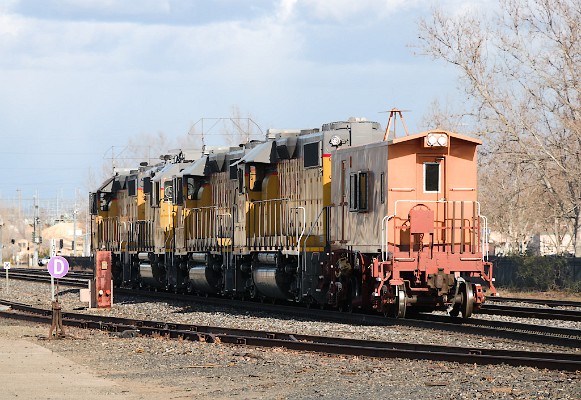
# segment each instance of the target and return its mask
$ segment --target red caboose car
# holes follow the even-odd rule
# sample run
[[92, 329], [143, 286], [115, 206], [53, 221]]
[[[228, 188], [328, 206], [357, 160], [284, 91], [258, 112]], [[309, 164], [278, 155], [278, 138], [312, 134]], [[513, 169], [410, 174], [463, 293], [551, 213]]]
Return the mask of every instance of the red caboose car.
[[[332, 196], [331, 249], [337, 261], [329, 268], [334, 270], [331, 286], [339, 285], [329, 292], [336, 294], [338, 305], [345, 289], [340, 277], [346, 270], [361, 276], [350, 283], [350, 295], [353, 305], [363, 307], [370, 306], [384, 313], [402, 317], [410, 310], [423, 311], [448, 309], [452, 315], [468, 317], [485, 299], [485, 291], [496, 292], [492, 280], [492, 265], [486, 261], [486, 219], [480, 213], [480, 206], [477, 200], [477, 146], [482, 142], [471, 137], [446, 131], [430, 131], [357, 147], [338, 149], [332, 154], [333, 175]], [[351, 254], [354, 266], [347, 268], [338, 260], [347, 260]]]

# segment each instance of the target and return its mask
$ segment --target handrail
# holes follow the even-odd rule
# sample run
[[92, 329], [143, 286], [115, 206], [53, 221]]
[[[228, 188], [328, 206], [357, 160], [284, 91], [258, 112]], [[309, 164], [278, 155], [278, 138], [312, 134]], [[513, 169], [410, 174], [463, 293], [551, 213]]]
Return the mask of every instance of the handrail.
[[[482, 258], [484, 261], [488, 256], [488, 250], [486, 250], [486, 257], [484, 250], [485, 249], [484, 240], [488, 238], [487, 223], [487, 218], [480, 214], [481, 207], [480, 202], [473, 200], [466, 201], [456, 200], [427, 200], [423, 201], [415, 199], [416, 200], [396, 200], [394, 204], [394, 214], [383, 217], [382, 222], [382, 226], [381, 251], [385, 261], [388, 257], [389, 239], [388, 228], [387, 226], [389, 221], [397, 216], [398, 212], [397, 209], [399, 203], [406, 203], [425, 204], [429, 203], [434, 204], [445, 204], [443, 205], [459, 203], [471, 203], [476, 205], [476, 210], [477, 216], [483, 220], [485, 229], [485, 236], [480, 233]], [[476, 230], [476, 227], [472, 228]]]
[[[300, 253], [300, 241], [302, 238], [304, 234], [306, 227], [306, 211], [305, 207], [299, 206], [295, 207], [291, 207], [290, 210], [297, 210], [302, 209], [303, 213], [303, 228], [299, 236], [298, 233], [298, 229], [296, 238], [297, 242], [297, 253]], [[295, 214], [295, 226], [297, 226], [296, 215], [299, 213]]]
[[[229, 235], [230, 242], [229, 247], [231, 253], [234, 245], [233, 240], [233, 219], [231, 213], [224, 213], [220, 214], [216, 213], [215, 220], [215, 230], [216, 246], [218, 247], [219, 240], [224, 238], [219, 236], [217, 227], [218, 225], [218, 217], [229, 217], [230, 225], [228, 229], [230, 236]], [[226, 255], [225, 257], [225, 266], [228, 270], [230, 266], [230, 256]]]
[[383, 261], [387, 261], [388, 257], [388, 229], [387, 225], [390, 219], [391, 220], [394, 216], [395, 218], [395, 214], [383, 217], [382, 221], [381, 242], [381, 252], [383, 260]]
[[444, 204], [456, 202], [456, 203], [460, 202], [464, 202], [475, 203], [478, 208], [477, 212], [479, 216], [480, 214], [480, 202], [475, 200], [464, 201], [460, 200], [416, 200], [401, 200], [401, 199], [395, 201], [395, 208], [394, 215], [397, 215], [397, 207], [398, 203], [403, 202], [423, 204], [426, 203], [440, 203]]
[[481, 233], [482, 245], [483, 261], [488, 261], [489, 254], [489, 245], [488, 247], [489, 242], [488, 221], [487, 217], [482, 215], [479, 217], [483, 220], [483, 225], [482, 229], [484, 233], [482, 235]]

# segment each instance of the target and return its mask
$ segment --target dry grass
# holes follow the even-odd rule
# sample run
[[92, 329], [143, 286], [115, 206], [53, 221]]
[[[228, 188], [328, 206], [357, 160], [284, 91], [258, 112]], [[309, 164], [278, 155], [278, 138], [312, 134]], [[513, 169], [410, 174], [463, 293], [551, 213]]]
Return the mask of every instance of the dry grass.
[[512, 289], [506, 289], [498, 288], [499, 296], [506, 297], [526, 298], [541, 299], [562, 300], [573, 301], [581, 301], [581, 293], [576, 292], [560, 291], [545, 291], [541, 292], [537, 291], [519, 291]]

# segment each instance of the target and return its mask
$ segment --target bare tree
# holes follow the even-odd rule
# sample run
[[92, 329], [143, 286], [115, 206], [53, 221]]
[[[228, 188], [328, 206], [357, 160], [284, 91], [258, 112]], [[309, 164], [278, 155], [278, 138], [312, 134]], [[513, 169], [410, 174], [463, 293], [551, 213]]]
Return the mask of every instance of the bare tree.
[[232, 106], [229, 117], [207, 118], [202, 118], [195, 122], [190, 129], [188, 136], [195, 139], [194, 141], [204, 146], [236, 146], [240, 144], [245, 144], [251, 140], [262, 139], [264, 134], [259, 125], [254, 121], [253, 117], [249, 114], [244, 118], [238, 106]]
[[465, 127], [466, 123], [462, 121], [463, 115], [446, 103], [442, 104], [439, 99], [434, 99], [431, 103], [427, 113], [422, 118], [419, 125], [426, 130], [438, 128], [456, 132], [466, 131]]
[[530, 218], [527, 229], [538, 223], [549, 230], [564, 227], [573, 235], [576, 255], [581, 256], [581, 189], [579, 184], [581, 176], [581, 3], [574, 0], [499, 0], [497, 13], [486, 15], [467, 12], [460, 15], [448, 16], [438, 10], [433, 11], [432, 16], [419, 22], [419, 47], [425, 54], [446, 62], [458, 68], [466, 93], [471, 101], [471, 116], [485, 134], [490, 147], [490, 162], [505, 166], [505, 175], [500, 169], [494, 188], [484, 185], [485, 196], [498, 196], [498, 190], [504, 190], [503, 181], [508, 181], [517, 170], [523, 173], [520, 181], [511, 181], [519, 195], [534, 196], [527, 201], [532, 204], [508, 203], [488, 204], [501, 210], [510, 207], [536, 207], [541, 215], [524, 210], [526, 218]]

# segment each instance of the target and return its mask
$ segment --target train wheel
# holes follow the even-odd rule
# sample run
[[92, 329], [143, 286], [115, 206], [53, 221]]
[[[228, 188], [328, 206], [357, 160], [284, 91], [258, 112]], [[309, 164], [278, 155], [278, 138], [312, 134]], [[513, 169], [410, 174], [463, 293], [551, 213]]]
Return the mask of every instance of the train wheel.
[[461, 311], [463, 318], [470, 318], [473, 312], [474, 302], [474, 292], [470, 283], [465, 283], [463, 289], [462, 294], [462, 298]]
[[406, 301], [406, 295], [405, 288], [402, 284], [402, 286], [397, 286], [396, 289], [396, 301], [394, 309], [394, 316], [397, 318], [404, 318], [406, 314], [406, 310], [407, 306]]

